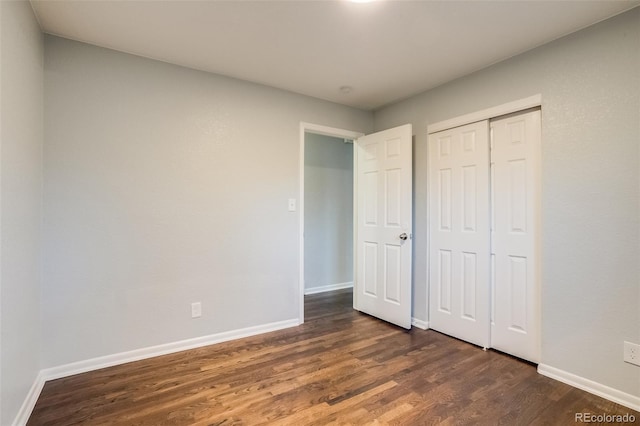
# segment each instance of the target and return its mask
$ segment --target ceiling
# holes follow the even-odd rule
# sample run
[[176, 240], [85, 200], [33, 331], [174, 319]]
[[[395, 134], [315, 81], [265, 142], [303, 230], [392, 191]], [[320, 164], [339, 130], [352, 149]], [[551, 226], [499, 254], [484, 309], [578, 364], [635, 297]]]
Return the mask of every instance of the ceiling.
[[344, 0], [328, 1], [190, 1], [186, 0], [154, 1], [31, 0], [33, 7], [44, 32], [154, 59], [263, 84], [367, 110], [375, 109], [432, 88], [563, 36], [639, 5], [640, 1], [384, 1], [357, 3]]

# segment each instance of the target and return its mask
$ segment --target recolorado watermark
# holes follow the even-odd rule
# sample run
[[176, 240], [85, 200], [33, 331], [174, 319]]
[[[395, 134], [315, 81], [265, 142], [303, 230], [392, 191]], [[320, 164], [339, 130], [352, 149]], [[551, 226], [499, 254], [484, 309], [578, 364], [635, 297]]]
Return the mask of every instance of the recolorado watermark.
[[625, 414], [596, 414], [585, 412], [581, 413], [575, 413], [575, 417], [574, 419], [576, 423], [633, 423], [636, 421], [636, 417], [632, 414], [629, 413]]

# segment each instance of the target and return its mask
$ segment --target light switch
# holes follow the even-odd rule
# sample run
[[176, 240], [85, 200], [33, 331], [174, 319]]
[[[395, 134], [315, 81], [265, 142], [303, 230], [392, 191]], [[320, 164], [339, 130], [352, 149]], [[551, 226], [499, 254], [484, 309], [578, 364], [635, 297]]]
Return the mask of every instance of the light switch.
[[288, 211], [291, 212], [295, 212], [296, 210], [296, 199], [290, 198], [288, 201]]

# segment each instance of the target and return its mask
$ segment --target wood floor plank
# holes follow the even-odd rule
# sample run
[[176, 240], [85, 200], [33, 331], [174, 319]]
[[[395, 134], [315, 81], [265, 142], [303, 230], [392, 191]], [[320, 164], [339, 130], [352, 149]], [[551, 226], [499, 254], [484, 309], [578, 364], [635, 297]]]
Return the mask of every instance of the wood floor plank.
[[47, 382], [29, 421], [29, 425], [278, 425], [395, 425], [468, 424], [540, 425], [573, 424], [576, 412], [600, 414], [633, 414], [640, 425], [640, 413], [537, 374], [535, 366], [496, 351], [487, 351], [436, 332], [414, 329], [407, 331], [353, 310], [350, 289], [305, 297], [306, 323], [298, 327], [112, 367]]

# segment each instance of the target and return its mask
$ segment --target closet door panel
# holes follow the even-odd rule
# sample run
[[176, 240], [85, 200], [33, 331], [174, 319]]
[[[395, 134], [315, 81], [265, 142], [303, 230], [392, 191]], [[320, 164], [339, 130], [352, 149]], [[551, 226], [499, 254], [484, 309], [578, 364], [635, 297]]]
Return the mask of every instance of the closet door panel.
[[540, 110], [512, 115], [491, 121], [492, 212], [493, 216], [492, 243], [493, 272], [492, 295], [493, 303], [491, 329], [491, 346], [502, 351], [533, 362], [540, 362], [540, 286], [538, 237], [539, 233], [540, 175]]
[[484, 347], [489, 346], [489, 324], [490, 274], [489, 257], [490, 253], [489, 210], [489, 124], [487, 120], [432, 134], [429, 138], [429, 230], [430, 328]]

